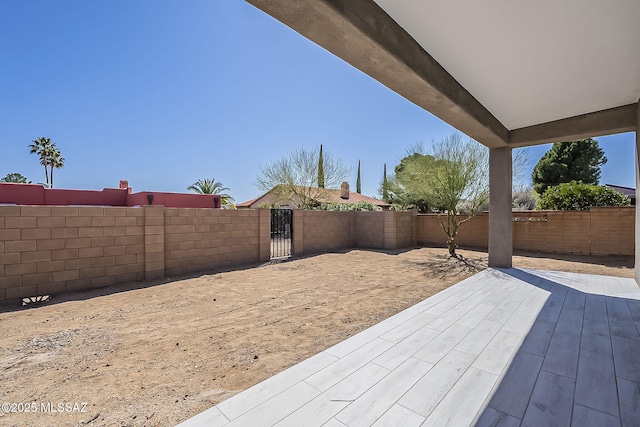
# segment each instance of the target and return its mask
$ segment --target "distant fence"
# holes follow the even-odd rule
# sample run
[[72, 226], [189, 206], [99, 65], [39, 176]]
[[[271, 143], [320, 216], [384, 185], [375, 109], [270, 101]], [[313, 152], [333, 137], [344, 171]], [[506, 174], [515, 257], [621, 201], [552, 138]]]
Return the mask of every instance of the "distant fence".
[[[553, 253], [565, 253], [589, 255], [635, 255], [635, 207], [599, 207], [586, 211], [535, 211], [513, 212], [513, 248], [517, 249]], [[459, 230], [458, 244], [475, 247], [486, 248], [488, 244], [488, 213], [478, 215], [462, 225]], [[437, 214], [418, 215], [418, 244], [444, 245], [447, 237], [442, 230]]]
[[[167, 208], [160, 206], [126, 207], [0, 206], [0, 301], [179, 275], [268, 261], [270, 257], [270, 213], [269, 209], [247, 210], [233, 210], [190, 208]], [[293, 256], [299, 256], [352, 248], [389, 249], [411, 248], [419, 244], [443, 245], [446, 239], [436, 215], [416, 215], [415, 211], [352, 212], [312, 211], [297, 210], [293, 216]], [[635, 207], [620, 208], [596, 208], [586, 212], [514, 212], [513, 235], [514, 248], [545, 252], [557, 252], [598, 255], [634, 255]], [[462, 245], [486, 248], [488, 239], [488, 215], [482, 214], [461, 226], [458, 242]]]

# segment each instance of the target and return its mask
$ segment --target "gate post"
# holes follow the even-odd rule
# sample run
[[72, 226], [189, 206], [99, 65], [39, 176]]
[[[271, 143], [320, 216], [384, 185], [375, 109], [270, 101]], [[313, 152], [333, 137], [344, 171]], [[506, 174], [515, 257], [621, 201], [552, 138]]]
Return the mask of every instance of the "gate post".
[[293, 238], [293, 256], [304, 256], [304, 215], [305, 211], [302, 209], [295, 209], [293, 217], [293, 227], [294, 231]]
[[259, 219], [259, 258], [260, 262], [268, 262], [270, 258], [271, 220], [270, 211], [269, 209], [258, 209]]

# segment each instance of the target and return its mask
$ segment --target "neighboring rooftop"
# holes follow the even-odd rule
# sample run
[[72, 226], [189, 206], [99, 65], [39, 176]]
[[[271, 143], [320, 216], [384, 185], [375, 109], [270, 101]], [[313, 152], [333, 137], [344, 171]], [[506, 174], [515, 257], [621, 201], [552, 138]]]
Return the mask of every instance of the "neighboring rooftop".
[[609, 184], [605, 184], [606, 186], [615, 190], [631, 198], [635, 198], [636, 196], [636, 192], [635, 188], [628, 187]]
[[[367, 202], [384, 209], [390, 206], [383, 201], [355, 192], [350, 192], [348, 183], [343, 183], [341, 189], [325, 189], [321, 198], [317, 200], [317, 204], [326, 203], [334, 203], [353, 204], [361, 202]], [[235, 205], [239, 208], [257, 208], [263, 204], [270, 205], [276, 201], [277, 197], [274, 193], [275, 188], [257, 198]], [[280, 201], [277, 205], [282, 206], [297, 207], [296, 201]]]
[[0, 204], [19, 205], [72, 206], [110, 206], [123, 207], [130, 206], [161, 205], [167, 207], [196, 208], [221, 208], [221, 199], [220, 195], [184, 193], [154, 192], [144, 192], [134, 193], [127, 180], [121, 180], [118, 188], [106, 188], [102, 190], [90, 190], [47, 188], [42, 184], [0, 183]]

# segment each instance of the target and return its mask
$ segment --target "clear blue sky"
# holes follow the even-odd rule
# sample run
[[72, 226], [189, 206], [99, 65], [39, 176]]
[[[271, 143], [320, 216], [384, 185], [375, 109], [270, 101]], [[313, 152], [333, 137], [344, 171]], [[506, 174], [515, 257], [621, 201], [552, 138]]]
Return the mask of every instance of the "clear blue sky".
[[[363, 194], [376, 195], [385, 161], [391, 171], [412, 144], [421, 141], [427, 144], [453, 133], [454, 129], [241, 0], [116, 0], [102, 1], [70, 0], [1, 0], [0, 11], [0, 176], [17, 171], [35, 182], [44, 182], [44, 173], [35, 155], [29, 155], [28, 144], [42, 135], [57, 142], [67, 165], [56, 172], [55, 187], [93, 189], [117, 186], [120, 179], [128, 179], [134, 190], [186, 192], [186, 187], [201, 178], [215, 178], [229, 188], [238, 203], [260, 195], [254, 184], [258, 167], [283, 156], [298, 146], [311, 148], [320, 144], [354, 169], [349, 184], [354, 188], [357, 163], [361, 159]], [[609, 161], [602, 169], [602, 182], [635, 187], [634, 134], [630, 133], [598, 139]], [[550, 146], [529, 148], [532, 167]]]

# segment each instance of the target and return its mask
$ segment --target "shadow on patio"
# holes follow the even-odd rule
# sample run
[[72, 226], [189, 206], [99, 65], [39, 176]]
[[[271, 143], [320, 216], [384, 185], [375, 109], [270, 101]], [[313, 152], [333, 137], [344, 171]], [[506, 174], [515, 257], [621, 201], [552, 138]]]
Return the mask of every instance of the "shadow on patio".
[[607, 289], [594, 283], [578, 283], [568, 286], [523, 270], [511, 269], [504, 272], [550, 293], [543, 307], [476, 426], [540, 426], [545, 425], [572, 426], [636, 426], [640, 421], [640, 304], [640, 300], [607, 295], [623, 289]]

